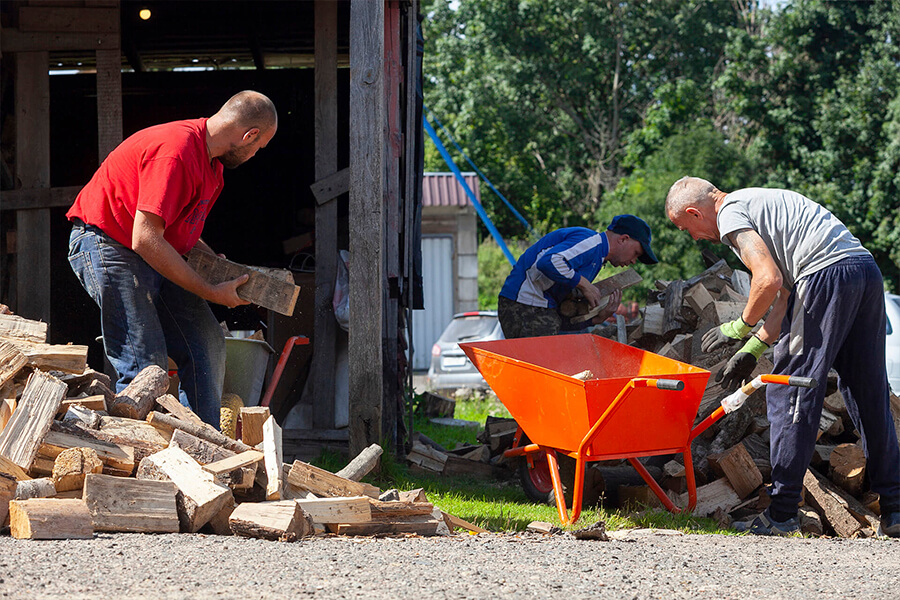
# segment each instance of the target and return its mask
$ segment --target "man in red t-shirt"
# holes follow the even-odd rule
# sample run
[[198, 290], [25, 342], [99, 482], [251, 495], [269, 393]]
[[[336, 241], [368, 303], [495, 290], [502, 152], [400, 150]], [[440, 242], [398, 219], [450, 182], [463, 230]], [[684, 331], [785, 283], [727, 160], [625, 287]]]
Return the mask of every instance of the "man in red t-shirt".
[[215, 285], [205, 282], [182, 257], [196, 245], [212, 252], [200, 238], [205, 220], [223, 187], [223, 168], [237, 168], [269, 143], [277, 129], [277, 111], [269, 98], [255, 91], [242, 91], [231, 98], [210, 118], [171, 122], [138, 131], [112, 151], [80, 194], [66, 216], [74, 223], [69, 246], [69, 261], [77, 277], [100, 308], [105, 353], [118, 374], [117, 391], [121, 391], [143, 368], [155, 364], [166, 370], [170, 356], [178, 367], [181, 401], [189, 405], [205, 422], [218, 427], [225, 362], [224, 335], [206, 301], [232, 307], [247, 304], [235, 291], [249, 276]]

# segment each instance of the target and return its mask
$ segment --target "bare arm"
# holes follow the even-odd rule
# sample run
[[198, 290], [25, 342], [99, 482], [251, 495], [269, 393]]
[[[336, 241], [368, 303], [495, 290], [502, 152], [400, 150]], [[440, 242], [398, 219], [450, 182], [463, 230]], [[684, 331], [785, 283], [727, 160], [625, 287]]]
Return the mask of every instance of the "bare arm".
[[[764, 242], [757, 232], [750, 229], [745, 229], [729, 234], [729, 240], [738, 250], [742, 261], [751, 271], [752, 277], [748, 303], [742, 311], [742, 318], [747, 324], [754, 325], [763, 317], [776, 298], [783, 285], [782, 275]], [[782, 294], [781, 307], [781, 316], [783, 316], [788, 294]], [[772, 323], [777, 328], [780, 323], [780, 318]]]
[[576, 288], [582, 292], [590, 308], [594, 308], [599, 305], [599, 303], [602, 297], [598, 289], [589, 281], [585, 277], [581, 276]]
[[237, 296], [236, 289], [250, 277], [246, 274], [237, 279], [212, 286], [204, 280], [187, 264], [173, 247], [164, 238], [164, 222], [162, 218], [149, 212], [137, 211], [132, 236], [132, 247], [152, 268], [174, 283], [206, 300], [227, 306], [231, 308], [250, 303]]

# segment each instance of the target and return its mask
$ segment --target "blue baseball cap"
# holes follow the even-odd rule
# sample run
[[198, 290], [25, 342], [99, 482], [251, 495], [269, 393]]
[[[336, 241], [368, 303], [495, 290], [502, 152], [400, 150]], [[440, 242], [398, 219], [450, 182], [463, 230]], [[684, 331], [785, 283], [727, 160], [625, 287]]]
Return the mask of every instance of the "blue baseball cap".
[[615, 233], [623, 235], [627, 235], [631, 238], [639, 241], [643, 249], [643, 253], [638, 260], [645, 264], [657, 264], [658, 260], [652, 250], [650, 245], [651, 241], [651, 231], [649, 225], [642, 219], [633, 215], [627, 214], [623, 214], [613, 218], [607, 229]]

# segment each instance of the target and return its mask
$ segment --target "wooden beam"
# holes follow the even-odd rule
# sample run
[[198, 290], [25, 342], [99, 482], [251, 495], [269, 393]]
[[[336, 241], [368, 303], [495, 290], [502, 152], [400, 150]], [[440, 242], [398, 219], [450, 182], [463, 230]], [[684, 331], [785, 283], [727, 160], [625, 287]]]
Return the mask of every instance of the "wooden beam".
[[119, 33], [119, 10], [115, 8], [91, 8], [55, 6], [51, 7], [29, 6], [22, 6], [19, 10], [19, 32], [84, 33], [115, 34]]
[[[123, 139], [121, 53], [118, 45], [114, 48], [96, 50], [96, 76], [97, 98], [98, 132], [98, 157], [101, 164], [106, 157]], [[118, 17], [115, 24], [118, 31]]]
[[68, 207], [72, 205], [77, 195], [83, 186], [74, 186], [47, 188], [36, 188], [12, 190], [7, 190], [0, 193], [2, 210], [16, 210], [61, 207]]
[[382, 440], [383, 376], [382, 336], [384, 285], [384, 186], [383, 178], [384, 128], [384, 2], [365, 0], [352, 0], [350, 24], [351, 54], [350, 120], [354, 125], [350, 129], [350, 252], [353, 264], [350, 274], [350, 325], [353, 335], [349, 350], [350, 454], [356, 455], [371, 444]]
[[187, 255], [188, 264], [205, 280], [214, 285], [235, 279], [244, 274], [249, 274], [249, 280], [237, 289], [238, 295], [245, 300], [287, 316], [292, 316], [300, 288], [291, 282], [275, 277], [258, 269], [236, 263], [201, 250], [195, 247]]
[[0, 37], [0, 49], [4, 54], [9, 53], [103, 49], [119, 45], [119, 34], [99, 33], [30, 32], [24, 32], [17, 29], [3, 28]]
[[[16, 54], [15, 95], [16, 125], [16, 176], [23, 188], [50, 188], [50, 129], [49, 51], [36, 52], [24, 52]], [[21, 316], [50, 322], [51, 271], [50, 258], [50, 211], [46, 209], [31, 210], [21, 210], [16, 213], [17, 221], [17, 281], [16, 296], [18, 304], [14, 311]]]
[[[335, 393], [334, 377], [337, 327], [332, 305], [338, 257], [337, 236], [338, 207], [335, 201], [315, 206], [315, 244], [316, 266], [315, 275], [314, 352], [311, 372], [313, 397], [313, 426], [318, 429], [333, 429], [335, 425], [334, 415]], [[337, 4], [328, 0], [316, 0], [314, 8], [315, 17], [315, 84], [315, 178], [320, 180], [338, 171], [337, 127], [338, 103], [337, 66]]]
[[0, 453], [24, 470], [28, 471], [49, 428], [67, 389], [66, 385], [50, 375], [41, 371], [34, 371], [29, 377], [16, 410], [0, 435]]

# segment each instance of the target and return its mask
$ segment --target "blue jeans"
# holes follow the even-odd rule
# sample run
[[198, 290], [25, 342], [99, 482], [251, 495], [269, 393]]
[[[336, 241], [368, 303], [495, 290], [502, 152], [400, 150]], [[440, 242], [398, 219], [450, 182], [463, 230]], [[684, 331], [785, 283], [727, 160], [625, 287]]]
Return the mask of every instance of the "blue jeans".
[[862, 437], [871, 489], [880, 494], [882, 514], [900, 509], [900, 451], [889, 404], [889, 393], [885, 363], [886, 322], [882, 276], [872, 257], [850, 257], [842, 260], [797, 282], [789, 297], [787, 313], [782, 324], [781, 338], [774, 350], [774, 373], [815, 378], [820, 384], [812, 389], [773, 385], [766, 387], [771, 446], [772, 482], [772, 508], [783, 514], [795, 514], [801, 497], [802, 481], [814, 451], [824, 400], [827, 376], [832, 367], [837, 371], [839, 387], [854, 425]]
[[116, 391], [122, 391], [146, 366], [155, 365], [167, 370], [169, 356], [178, 367], [181, 402], [192, 409], [205, 422], [218, 428], [226, 357], [224, 334], [206, 301], [164, 278], [144, 261], [138, 254], [114, 240], [96, 227], [76, 222], [70, 235], [68, 259], [73, 270], [82, 285], [101, 309], [101, 326], [106, 356], [117, 373]]

